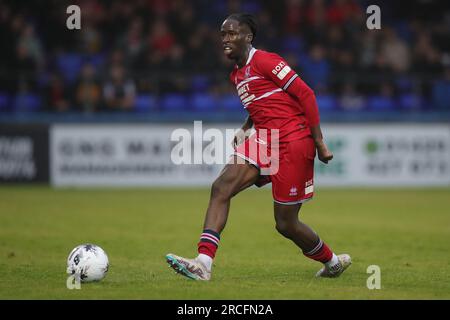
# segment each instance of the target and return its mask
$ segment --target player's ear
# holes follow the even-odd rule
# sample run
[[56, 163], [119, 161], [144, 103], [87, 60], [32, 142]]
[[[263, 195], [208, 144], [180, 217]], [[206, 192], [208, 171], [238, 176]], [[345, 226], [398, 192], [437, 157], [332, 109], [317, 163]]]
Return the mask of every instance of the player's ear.
[[252, 42], [253, 38], [253, 34], [249, 33], [251, 34], [247, 34], [246, 40], [250, 43]]

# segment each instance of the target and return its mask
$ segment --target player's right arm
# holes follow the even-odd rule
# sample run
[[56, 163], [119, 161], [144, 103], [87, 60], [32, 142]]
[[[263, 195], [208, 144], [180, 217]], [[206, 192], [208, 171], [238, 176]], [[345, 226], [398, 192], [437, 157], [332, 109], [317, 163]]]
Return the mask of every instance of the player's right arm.
[[234, 139], [233, 140], [233, 147], [235, 147], [239, 145], [245, 141], [245, 140], [249, 135], [250, 131], [249, 131], [253, 126], [253, 122], [250, 116], [251, 115], [248, 115], [246, 120], [242, 126], [235, 135]]
[[248, 115], [246, 120], [242, 127], [241, 128], [244, 132], [250, 130], [253, 126], [253, 122], [250, 116], [251, 115]]

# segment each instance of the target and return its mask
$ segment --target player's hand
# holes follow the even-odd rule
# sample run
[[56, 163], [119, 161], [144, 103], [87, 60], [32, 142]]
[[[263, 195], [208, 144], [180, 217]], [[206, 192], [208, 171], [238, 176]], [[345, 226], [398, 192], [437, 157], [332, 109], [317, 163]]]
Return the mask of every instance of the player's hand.
[[316, 142], [316, 147], [318, 155], [319, 160], [326, 164], [333, 159], [333, 155], [331, 151], [329, 150], [327, 146], [323, 141], [318, 141], [320, 142]]
[[235, 135], [232, 143], [232, 147], [235, 148], [239, 145], [245, 141], [246, 137], [246, 133], [243, 129], [239, 129], [236, 133]]

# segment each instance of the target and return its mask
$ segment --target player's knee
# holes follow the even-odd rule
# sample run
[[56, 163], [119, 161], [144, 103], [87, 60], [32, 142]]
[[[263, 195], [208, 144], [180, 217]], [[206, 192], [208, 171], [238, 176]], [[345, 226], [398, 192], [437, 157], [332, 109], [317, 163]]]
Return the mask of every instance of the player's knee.
[[231, 198], [233, 194], [232, 189], [229, 183], [220, 178], [217, 178], [212, 185], [211, 190], [211, 197], [213, 198], [217, 198], [225, 200], [227, 200]]
[[290, 223], [288, 221], [284, 220], [277, 220], [276, 223], [275, 227], [278, 232], [282, 235], [287, 238], [290, 238], [292, 234], [292, 227]]

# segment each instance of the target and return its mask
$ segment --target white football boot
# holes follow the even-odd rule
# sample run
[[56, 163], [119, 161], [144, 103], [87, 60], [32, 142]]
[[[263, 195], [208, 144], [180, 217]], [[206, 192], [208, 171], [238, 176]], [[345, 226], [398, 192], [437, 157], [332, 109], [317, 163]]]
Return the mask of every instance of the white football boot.
[[351, 258], [348, 254], [339, 254], [341, 255], [337, 255], [338, 261], [339, 259], [339, 264], [337, 264], [331, 268], [323, 267], [316, 273], [316, 277], [335, 278], [340, 276], [351, 264], [352, 263]]
[[166, 260], [170, 267], [180, 274], [194, 280], [202, 280], [206, 281], [210, 280], [211, 276], [211, 271], [206, 268], [203, 263], [196, 259], [189, 259], [177, 256], [173, 254], [166, 254]]

